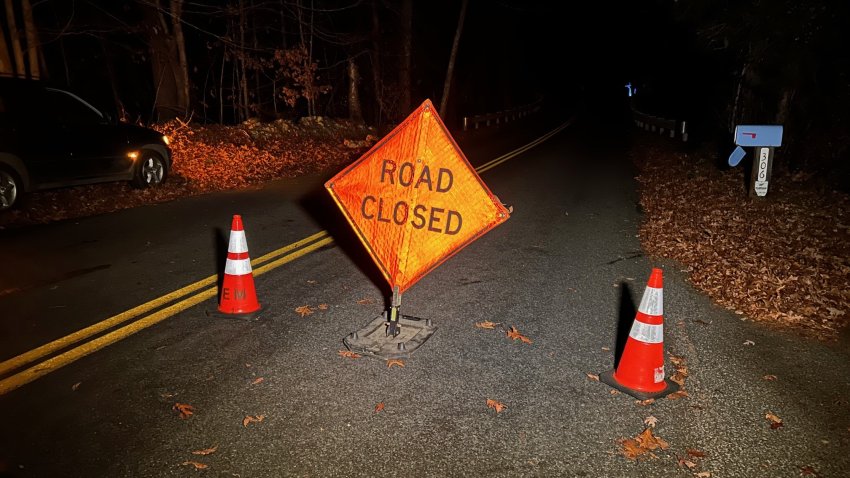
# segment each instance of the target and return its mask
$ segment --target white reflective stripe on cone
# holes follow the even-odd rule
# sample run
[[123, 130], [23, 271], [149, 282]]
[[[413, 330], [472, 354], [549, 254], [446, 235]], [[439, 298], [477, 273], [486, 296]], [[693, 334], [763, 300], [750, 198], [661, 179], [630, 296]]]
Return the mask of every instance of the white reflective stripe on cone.
[[250, 259], [227, 259], [225, 269], [225, 274], [232, 275], [245, 275], [250, 274], [252, 270], [250, 262]]
[[663, 324], [648, 324], [635, 320], [630, 331], [629, 336], [630, 337], [641, 342], [651, 344], [663, 343]]
[[647, 287], [642, 298], [639, 308], [639, 312], [652, 316], [663, 316], [663, 289], [651, 287]]
[[228, 252], [237, 253], [243, 253], [248, 252], [246, 237], [244, 231], [232, 231], [230, 236], [229, 243]]

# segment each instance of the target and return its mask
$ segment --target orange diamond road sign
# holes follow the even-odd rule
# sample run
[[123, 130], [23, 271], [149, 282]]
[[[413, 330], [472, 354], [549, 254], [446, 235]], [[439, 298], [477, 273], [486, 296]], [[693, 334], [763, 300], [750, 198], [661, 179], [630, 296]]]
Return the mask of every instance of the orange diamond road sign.
[[430, 101], [426, 100], [407, 118], [359, 159], [334, 176], [325, 185], [391, 286], [403, 292], [448, 258], [508, 218], [510, 214], [481, 180], [453, 139]]

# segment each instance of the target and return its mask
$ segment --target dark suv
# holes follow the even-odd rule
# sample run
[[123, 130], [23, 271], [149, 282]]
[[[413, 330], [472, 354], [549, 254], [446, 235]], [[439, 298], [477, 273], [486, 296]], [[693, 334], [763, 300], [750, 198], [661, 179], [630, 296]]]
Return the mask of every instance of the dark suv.
[[117, 122], [71, 92], [47, 86], [37, 81], [6, 78], [0, 78], [0, 211], [13, 207], [25, 192], [61, 187], [113, 181], [131, 181], [135, 187], [142, 188], [157, 186], [165, 180], [171, 168], [171, 152], [168, 146], [168, 138], [155, 130]]

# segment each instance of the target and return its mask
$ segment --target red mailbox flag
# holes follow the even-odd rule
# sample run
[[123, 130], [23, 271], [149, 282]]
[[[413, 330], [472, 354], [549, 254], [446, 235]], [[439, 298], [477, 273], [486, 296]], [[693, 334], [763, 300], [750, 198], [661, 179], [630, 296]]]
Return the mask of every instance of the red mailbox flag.
[[396, 285], [403, 292], [452, 255], [509, 217], [509, 213], [481, 180], [451, 136], [430, 101], [426, 100], [407, 118], [359, 159], [324, 184], [393, 289]]

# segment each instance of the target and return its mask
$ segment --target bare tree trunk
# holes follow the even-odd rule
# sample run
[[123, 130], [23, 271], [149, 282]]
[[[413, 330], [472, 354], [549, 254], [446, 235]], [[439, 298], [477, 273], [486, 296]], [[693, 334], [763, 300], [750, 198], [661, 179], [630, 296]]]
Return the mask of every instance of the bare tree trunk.
[[349, 107], [349, 117], [350, 119], [361, 123], [363, 119], [359, 90], [360, 77], [357, 65], [353, 58], [349, 57], [348, 62], [349, 86], [349, 93], [348, 97]]
[[[166, 119], [187, 114], [189, 107], [189, 99], [187, 94], [189, 90], [188, 75], [188, 67], [185, 63], [185, 47], [182, 36], [182, 28], [178, 39], [175, 24], [178, 28], [180, 20], [179, 16], [182, 12], [182, 0], [171, 0], [171, 10], [167, 11], [161, 6], [160, 0], [155, 0], [154, 4], [147, 11], [147, 27], [152, 68], [154, 81], [158, 83], [155, 107], [161, 121]], [[171, 21], [166, 21], [166, 16], [170, 17]]]
[[285, 50], [287, 46], [286, 29], [285, 27], [286, 23], [284, 0], [279, 0], [280, 22], [281, 45], [280, 49]]
[[33, 19], [32, 8], [29, 0], [21, 0], [21, 5], [24, 22], [25, 34], [27, 46], [27, 52], [29, 67], [29, 73], [32, 78], [40, 78], [40, 72], [39, 57], [40, 45], [37, 38], [37, 33]]
[[371, 34], [372, 48], [371, 57], [373, 84], [375, 99], [376, 110], [375, 121], [378, 125], [382, 124], [383, 118], [383, 106], [382, 77], [380, 53], [381, 53], [380, 42], [381, 38], [380, 21], [378, 8], [379, 0], [372, 0], [371, 5], [372, 29]]
[[179, 78], [178, 83], [183, 87], [179, 89], [180, 96], [179, 101], [184, 110], [183, 111], [184, 116], [188, 116], [190, 105], [190, 95], [189, 70], [185, 47], [185, 42], [182, 27], [182, 12], [183, 0], [171, 0], [171, 11], [172, 29], [174, 36], [178, 57]]
[[448, 66], [441, 100], [439, 110], [439, 114], [441, 117], [445, 117], [447, 105], [450, 89], [457, 52], [466, 12], [469, 0], [463, 0], [457, 28], [454, 38]]
[[735, 97], [733, 101], [732, 107], [727, 124], [727, 131], [733, 131], [739, 120], [741, 113], [740, 109], [741, 95], [748, 69], [750, 63], [745, 63], [742, 68], [737, 87]]
[[109, 57], [106, 45], [106, 40], [101, 38], [99, 42], [100, 44], [102, 53], [104, 56], [104, 63], [109, 81], [117, 115], [116, 120], [126, 120], [126, 110], [120, 98], [116, 84], [116, 80], [113, 67]]
[[11, 62], [11, 59], [9, 55], [8, 46], [6, 42], [5, 37], [2, 30], [0, 30], [0, 75], [7, 75], [11, 76], [14, 75], [14, 66]]
[[234, 61], [232, 71], [232, 80], [231, 95], [233, 102], [232, 104], [233, 108], [233, 117], [235, 123], [239, 123], [241, 120], [242, 109], [239, 107], [240, 99], [240, 94], [238, 88], [239, 83], [238, 70], [238, 61]]
[[[262, 98], [261, 91], [261, 81], [260, 68], [256, 67], [253, 68], [254, 88], [254, 100], [257, 106], [255, 109], [256, 113], [261, 113]], [[259, 52], [259, 45], [257, 33], [258, 29], [257, 24], [257, 13], [256, 15], [254, 0], [250, 0], [250, 8], [252, 24], [252, 29], [251, 27], [253, 48], [254, 52]]]
[[226, 56], [223, 51], [222, 55], [220, 75], [219, 90], [219, 123], [224, 125], [224, 115], [223, 117], [224, 107], [224, 76], [226, 60]]
[[246, 63], [245, 56], [245, 31], [246, 21], [244, 5], [244, 0], [239, 0], [239, 11], [240, 53], [240, 79], [239, 83], [242, 97], [243, 120], [250, 118], [249, 107], [249, 100]]
[[15, 65], [15, 72], [16, 76], [25, 77], [26, 73], [22, 49], [21, 47], [19, 31], [17, 25], [14, 8], [12, 0], [6, 0], [5, 5], [7, 19], [7, 23]]
[[[311, 0], [310, 17], [310, 24], [309, 47], [305, 68], [309, 70], [313, 60], [313, 50], [314, 28], [314, 1]], [[310, 82], [311, 84], [308, 90], [307, 100], [308, 104], [308, 115], [312, 117], [317, 115], [316, 106], [316, 95], [314, 85], [314, 80], [311, 74]]]
[[406, 114], [412, 109], [411, 92], [412, 37], [413, 0], [404, 0], [402, 6], [401, 24], [402, 28], [402, 57], [400, 71], [400, 107], [402, 114]]

